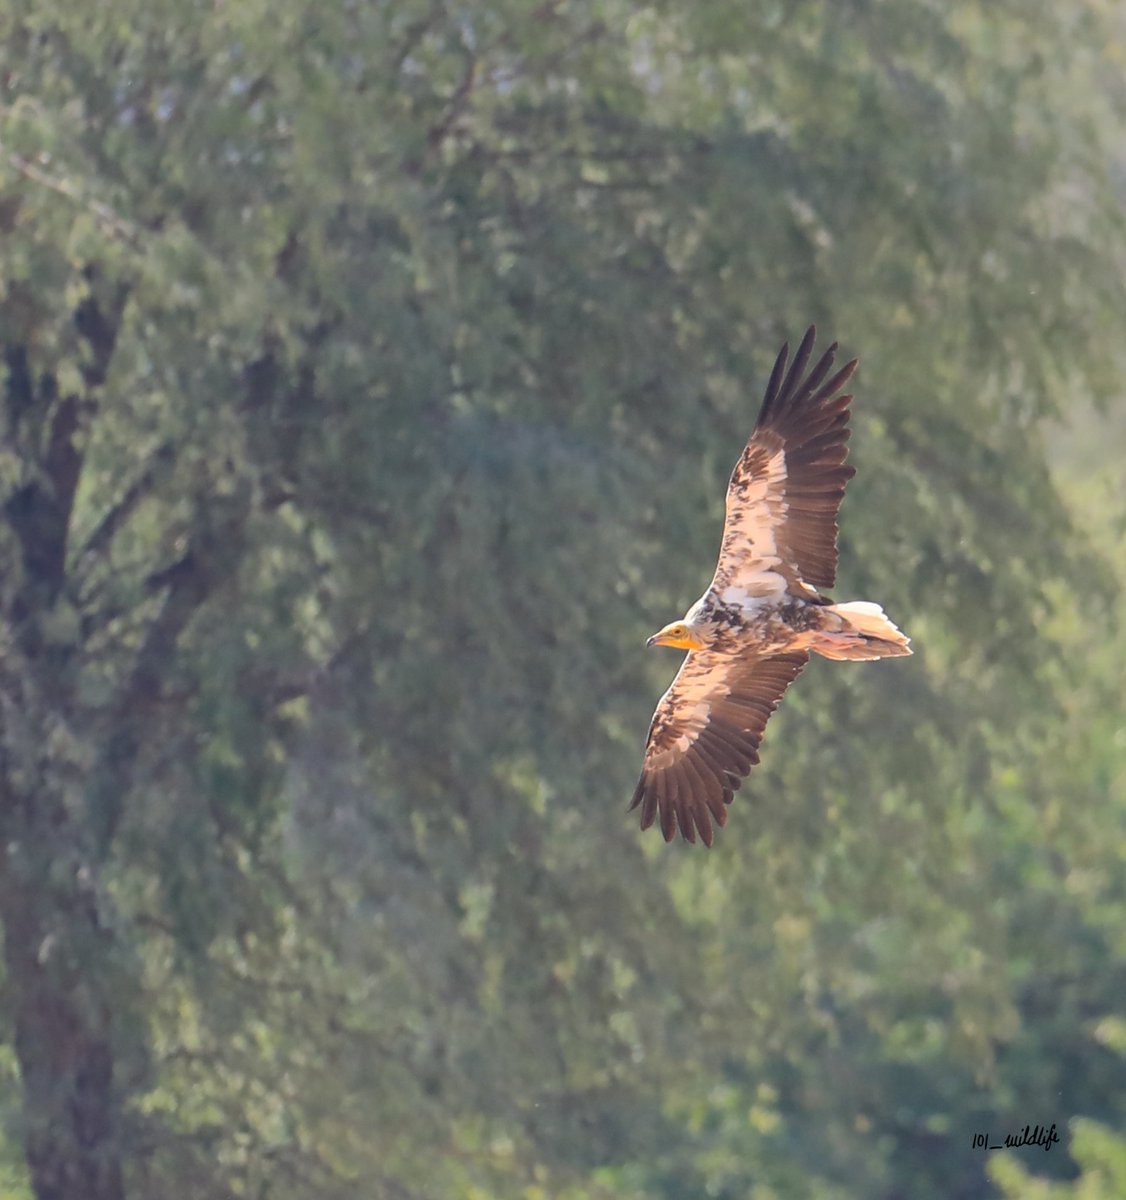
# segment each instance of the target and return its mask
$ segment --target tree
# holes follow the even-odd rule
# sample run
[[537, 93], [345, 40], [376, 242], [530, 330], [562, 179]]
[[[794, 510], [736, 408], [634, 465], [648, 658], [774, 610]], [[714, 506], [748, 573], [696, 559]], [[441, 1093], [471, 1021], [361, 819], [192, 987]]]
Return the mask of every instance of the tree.
[[[0, 277], [4, 388], [0, 797], [6, 1019], [19, 1067], [27, 1177], [39, 1200], [127, 1195], [599, 1195], [893, 1194], [910, 1178], [984, 1195], [981, 1167], [951, 1156], [950, 1114], [969, 1097], [1003, 1108], [974, 1074], [1019, 1027], [1012, 889], [1050, 853], [1034, 825], [1051, 798], [1036, 785], [1054, 749], [1065, 639], [1045, 635], [1063, 588], [1080, 577], [1093, 621], [1112, 577], [1076, 535], [1045, 466], [1040, 423], [1073, 388], [1104, 398], [1114, 388], [1123, 232], [1104, 167], [1107, 39], [1096, 3], [1057, 13], [1016, 6], [794, 5], [473, 4], [144, 6], [41, 0], [4, 12]], [[663, 852], [619, 816], [663, 671], [639, 645], [706, 580], [724, 483], [777, 344], [813, 317], [862, 354], [855, 481], [846, 504], [842, 594], [879, 595], [921, 645], [911, 671], [838, 675], [820, 666], [771, 726], [768, 760], [740, 800], [718, 853]]]

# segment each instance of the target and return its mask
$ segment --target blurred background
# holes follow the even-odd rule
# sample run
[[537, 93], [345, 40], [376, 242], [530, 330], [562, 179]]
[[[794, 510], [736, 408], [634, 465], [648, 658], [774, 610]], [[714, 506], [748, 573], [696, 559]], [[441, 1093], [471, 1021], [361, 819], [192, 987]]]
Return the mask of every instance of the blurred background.
[[[0, 1198], [114, 1200], [122, 1197], [429, 1200], [1117, 1200], [1126, 1195], [1126, 639], [1123, 629], [1126, 415], [1126, 18], [1110, 0], [703, 0], [633, 4], [617, 0], [7, 0], [0, 9], [0, 753]], [[837, 599], [877, 599], [914, 640], [913, 659], [860, 667], [814, 661], [770, 725], [763, 756], [711, 852], [641, 834], [627, 811], [650, 715], [680, 656], [643, 645], [702, 591], [715, 563], [727, 476], [751, 429], [774, 354], [812, 321], [860, 362]], [[984, 1150], [1027, 1126], [1056, 1126], [1058, 1145]]]

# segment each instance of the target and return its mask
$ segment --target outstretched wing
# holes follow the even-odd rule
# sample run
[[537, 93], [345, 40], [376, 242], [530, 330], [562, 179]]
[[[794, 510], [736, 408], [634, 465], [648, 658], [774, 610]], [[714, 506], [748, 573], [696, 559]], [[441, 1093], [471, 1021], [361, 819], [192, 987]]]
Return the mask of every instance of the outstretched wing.
[[712, 590], [720, 594], [734, 588], [736, 601], [779, 593], [798, 581], [819, 587], [832, 587], [838, 562], [837, 519], [846, 484], [855, 469], [846, 465], [850, 395], [837, 394], [856, 369], [855, 359], [830, 376], [837, 346], [833, 343], [809, 373], [805, 374], [817, 331], [809, 327], [787, 372], [788, 345], [784, 345], [775, 363], [755, 429], [731, 477], [727, 493], [725, 527]]
[[787, 688], [808, 662], [808, 652], [789, 653], [764, 658], [721, 655], [706, 651], [689, 652], [673, 682], [660, 701], [650, 727], [642, 771], [630, 808], [641, 807], [641, 828], [648, 828], [658, 816], [665, 841], [671, 840], [678, 826], [684, 838], [694, 844], [697, 831], [706, 846], [713, 844], [714, 825], [723, 826], [734, 794], [759, 757], [758, 750], [766, 723]]

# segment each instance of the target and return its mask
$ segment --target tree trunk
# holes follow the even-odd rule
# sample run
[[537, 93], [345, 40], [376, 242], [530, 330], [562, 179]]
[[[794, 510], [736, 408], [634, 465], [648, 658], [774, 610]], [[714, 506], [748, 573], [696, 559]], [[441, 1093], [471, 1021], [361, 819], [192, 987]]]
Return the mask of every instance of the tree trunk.
[[94, 896], [83, 871], [64, 858], [61, 863], [44, 855], [45, 846], [9, 839], [0, 854], [0, 919], [3, 923], [7, 1003], [23, 1085], [24, 1141], [31, 1182], [37, 1200], [120, 1200], [124, 1196], [118, 1139], [109, 1007], [97, 959], [105, 955], [107, 936], [99, 927]]
[[38, 455], [37, 467], [7, 498], [0, 513], [19, 549], [3, 566], [5, 643], [0, 645], [0, 908], [6, 977], [2, 998], [14, 1039], [23, 1088], [23, 1134], [31, 1184], [38, 1200], [120, 1200], [124, 1196], [118, 1123], [120, 1098], [114, 1085], [113, 1013], [128, 1000], [128, 986], [114, 978], [113, 936], [100, 919], [94, 842], [83, 785], [89, 755], [77, 747], [74, 687], [75, 636], [50, 632], [50, 615], [64, 592], [72, 508], [82, 469], [81, 430], [97, 412], [97, 390], [104, 384], [126, 292], [112, 287], [109, 305], [100, 305], [92, 292], [74, 311], [74, 324], [90, 353], [82, 368], [84, 390], [61, 396], [52, 371], [35, 371], [25, 345], [6, 345], [5, 432], [27, 455]]

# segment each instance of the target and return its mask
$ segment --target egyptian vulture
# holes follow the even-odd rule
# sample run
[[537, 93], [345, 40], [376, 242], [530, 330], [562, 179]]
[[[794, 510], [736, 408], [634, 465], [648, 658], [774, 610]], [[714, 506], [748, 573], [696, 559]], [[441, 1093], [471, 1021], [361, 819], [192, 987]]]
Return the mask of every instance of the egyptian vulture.
[[836, 660], [865, 660], [910, 655], [909, 641], [875, 603], [860, 601], [837, 604], [818, 590], [834, 585], [837, 563], [838, 511], [853, 468], [846, 465], [850, 394], [840, 394], [858, 365], [854, 359], [833, 373], [835, 342], [807, 374], [816, 333], [809, 327], [788, 370], [788, 345], [783, 346], [774, 366], [755, 428], [731, 476], [726, 497], [726, 515], [718, 563], [710, 586], [681, 619], [662, 628], [647, 643], [689, 650], [675, 679], [659, 703], [650, 726], [641, 775], [630, 808], [640, 807], [642, 829], [658, 821], [666, 842], [679, 830], [686, 840], [711, 846], [716, 826], [724, 826], [734, 793], [756, 763], [765, 725], [787, 689], [807, 663], [811, 651]]

